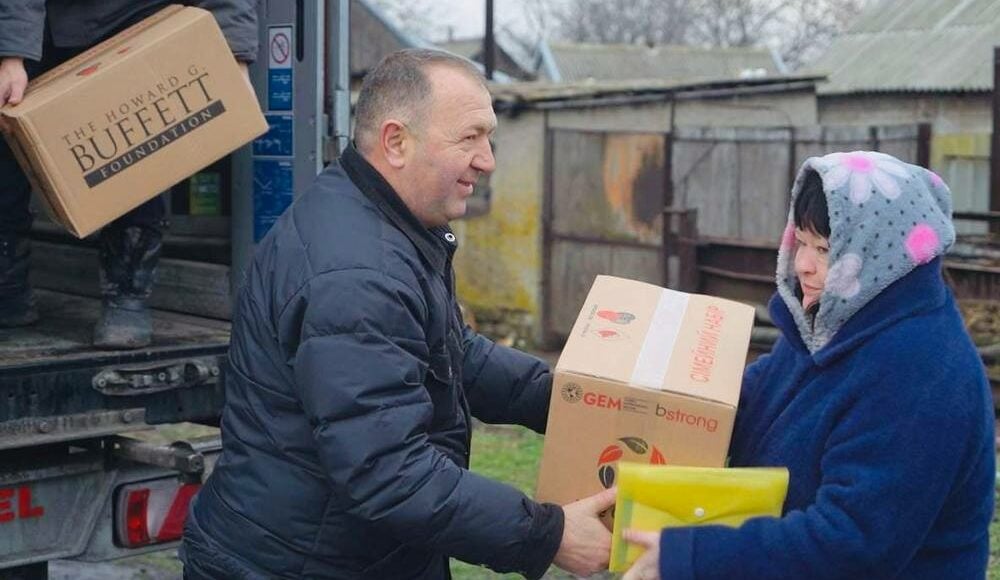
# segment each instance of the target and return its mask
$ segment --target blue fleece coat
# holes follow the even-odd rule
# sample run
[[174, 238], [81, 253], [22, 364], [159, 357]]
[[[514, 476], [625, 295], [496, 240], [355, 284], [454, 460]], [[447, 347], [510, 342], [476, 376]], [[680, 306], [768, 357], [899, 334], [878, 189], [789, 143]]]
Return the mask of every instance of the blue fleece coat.
[[830, 578], [902, 578], [911, 579], [984, 578], [988, 555], [988, 526], [992, 516], [995, 467], [992, 403], [980, 360], [964, 328], [951, 293], [941, 281], [941, 261], [938, 257], [891, 284], [854, 315], [820, 350], [811, 354], [785, 301], [777, 295], [770, 302], [770, 313], [783, 334], [770, 353], [747, 368], [731, 451], [732, 466], [787, 466], [791, 477], [783, 518], [754, 519], [738, 529], [710, 526], [665, 530], [661, 537], [660, 568], [664, 580], [760, 578], [819, 579]]

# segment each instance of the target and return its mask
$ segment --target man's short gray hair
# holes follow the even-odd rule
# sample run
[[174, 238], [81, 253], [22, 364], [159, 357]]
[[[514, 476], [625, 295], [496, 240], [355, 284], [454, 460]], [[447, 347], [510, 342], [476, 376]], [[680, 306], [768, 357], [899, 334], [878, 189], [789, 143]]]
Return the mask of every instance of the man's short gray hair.
[[467, 59], [444, 51], [432, 49], [412, 48], [393, 52], [384, 57], [364, 78], [355, 110], [355, 140], [360, 150], [367, 151], [375, 142], [381, 125], [387, 118], [396, 117], [416, 128], [420, 127], [427, 111], [432, 90], [426, 71], [435, 66], [451, 67], [467, 74], [486, 87], [486, 80], [475, 64]]

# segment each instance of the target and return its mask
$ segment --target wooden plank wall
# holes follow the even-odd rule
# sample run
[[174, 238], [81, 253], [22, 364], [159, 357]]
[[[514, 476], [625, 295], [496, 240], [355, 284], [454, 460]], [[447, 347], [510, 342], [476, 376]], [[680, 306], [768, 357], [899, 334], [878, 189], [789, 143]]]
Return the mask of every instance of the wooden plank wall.
[[[547, 271], [542, 273], [544, 334], [551, 343], [567, 336], [596, 274], [611, 274], [664, 285], [662, 208], [666, 206], [697, 209], [699, 236], [773, 242], [779, 238], [787, 217], [791, 183], [799, 166], [808, 157], [837, 151], [881, 150], [913, 163], [918, 155], [919, 128], [915, 125], [894, 127], [713, 128], [703, 127], [678, 127], [671, 137], [654, 133], [551, 130], [547, 184], [551, 215], [545, 225]], [[671, 138], [672, 191], [666, 186], [666, 139]]]
[[[990, 191], [990, 134], [947, 134], [934, 136], [932, 150], [932, 167], [948, 184], [952, 192], [955, 211], [969, 211], [982, 212], [989, 211]], [[961, 234], [987, 234], [989, 230], [988, 223], [961, 221], [956, 223], [956, 230]]]
[[553, 129], [551, 143], [551, 178], [552, 214], [548, 233], [549, 271], [544, 274], [546, 337], [555, 343], [568, 335], [595, 277], [601, 273], [663, 284], [662, 224], [666, 185], [665, 164], [665, 136], [657, 133], [616, 133]]
[[697, 208], [699, 233], [704, 236], [750, 240], [773, 240], [779, 237], [786, 221], [792, 181], [800, 165], [806, 158], [839, 151], [880, 150], [912, 163], [917, 161], [919, 129], [917, 125], [879, 127], [719, 128], [677, 128], [673, 134], [673, 157], [674, 207]]

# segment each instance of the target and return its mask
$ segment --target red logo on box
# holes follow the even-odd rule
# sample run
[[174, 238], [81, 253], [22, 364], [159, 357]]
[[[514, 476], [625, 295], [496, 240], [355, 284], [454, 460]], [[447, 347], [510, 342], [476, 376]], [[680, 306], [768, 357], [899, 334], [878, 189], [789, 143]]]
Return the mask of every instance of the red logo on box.
[[613, 486], [616, 478], [616, 470], [617, 462], [623, 458], [631, 460], [640, 459], [644, 460], [648, 454], [648, 463], [652, 465], [659, 465], [666, 464], [666, 459], [659, 449], [654, 446], [650, 446], [645, 440], [637, 437], [624, 437], [617, 440], [625, 446], [617, 444], [610, 445], [602, 451], [598, 459], [598, 477], [602, 485], [606, 489]]
[[634, 314], [625, 311], [603, 310], [597, 311], [597, 316], [616, 324], [626, 325], [632, 322], [636, 318]]

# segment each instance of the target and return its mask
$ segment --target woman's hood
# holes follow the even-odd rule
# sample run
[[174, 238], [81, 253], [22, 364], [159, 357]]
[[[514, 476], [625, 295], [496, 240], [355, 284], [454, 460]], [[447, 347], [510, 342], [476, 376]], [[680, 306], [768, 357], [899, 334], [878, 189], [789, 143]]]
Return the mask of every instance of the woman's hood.
[[[805, 344], [812, 354], [819, 351], [851, 317], [888, 286], [921, 265], [946, 252], [955, 241], [955, 232], [951, 220], [952, 208], [951, 193], [941, 178], [931, 171], [878, 152], [856, 151], [809, 158], [804, 162], [793, 185], [787, 225], [779, 248], [777, 268], [777, 285], [779, 293], [792, 313]], [[796, 293], [798, 282], [794, 267], [794, 205], [803, 183], [806, 170], [812, 169], [821, 176], [826, 197], [831, 232], [829, 240], [829, 267], [826, 282], [815, 319], [810, 322]]]

